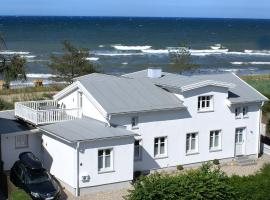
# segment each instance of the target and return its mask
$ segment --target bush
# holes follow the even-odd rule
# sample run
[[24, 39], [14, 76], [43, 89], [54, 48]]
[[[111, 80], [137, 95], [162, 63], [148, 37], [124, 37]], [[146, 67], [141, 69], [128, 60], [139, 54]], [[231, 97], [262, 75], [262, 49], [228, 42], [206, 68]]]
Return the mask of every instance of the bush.
[[228, 199], [232, 200], [236, 199], [236, 193], [233, 187], [230, 186], [229, 178], [218, 168], [212, 167], [214, 166], [209, 163], [201, 165], [203, 166], [198, 169], [194, 170], [189, 170], [185, 173], [173, 176], [163, 175], [159, 173], [155, 173], [151, 175], [140, 178], [134, 185], [134, 189], [129, 191], [129, 193], [124, 199], [131, 200], [153, 200], [160, 199], [164, 200], [187, 199], [197, 200], [208, 199], [212, 199], [219, 200]]
[[13, 104], [9, 102], [7, 102], [2, 99], [0, 99], [0, 111], [5, 110], [9, 110], [14, 108], [14, 104]]
[[180, 171], [184, 169], [182, 165], [178, 165], [176, 166], [177, 170], [179, 170]]
[[218, 159], [214, 159], [213, 162], [214, 165], [219, 165], [220, 163]]
[[15, 191], [12, 193], [12, 200], [31, 200], [31, 197], [23, 190], [19, 189]]
[[238, 191], [238, 195], [240, 200], [251, 200], [249, 199], [255, 200], [259, 200], [270, 199], [269, 195], [270, 175], [270, 164], [266, 164], [260, 171], [254, 175], [247, 176], [243, 177], [237, 176], [236, 175], [231, 177], [230, 182], [233, 187]]

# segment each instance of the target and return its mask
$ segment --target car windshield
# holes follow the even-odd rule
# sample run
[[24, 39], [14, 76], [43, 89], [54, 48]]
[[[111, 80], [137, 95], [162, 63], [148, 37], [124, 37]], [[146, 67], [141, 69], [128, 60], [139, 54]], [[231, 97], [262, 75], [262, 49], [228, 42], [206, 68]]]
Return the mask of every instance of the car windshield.
[[44, 170], [29, 170], [28, 173], [28, 178], [27, 176], [28, 181], [27, 179], [28, 184], [35, 184], [45, 182], [50, 180], [50, 175]]

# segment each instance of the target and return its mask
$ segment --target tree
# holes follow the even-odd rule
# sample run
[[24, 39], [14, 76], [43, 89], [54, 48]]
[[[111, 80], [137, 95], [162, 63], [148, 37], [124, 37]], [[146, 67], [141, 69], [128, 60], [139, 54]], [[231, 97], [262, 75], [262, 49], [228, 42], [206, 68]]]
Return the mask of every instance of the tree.
[[51, 62], [49, 63], [49, 67], [53, 70], [56, 75], [57, 76], [53, 79], [59, 80], [63, 80], [71, 83], [73, 80], [73, 78], [87, 74], [97, 72], [97, 66], [96, 66], [88, 61], [87, 58], [89, 55], [89, 50], [85, 48], [81, 48], [79, 49], [74, 46], [68, 41], [64, 41], [63, 43], [63, 47], [64, 55], [61, 56], [51, 55]]
[[[3, 54], [0, 54], [0, 70], [4, 70], [3, 69], [5, 66], [7, 59]], [[0, 32], [0, 52], [6, 49], [6, 44], [4, 38]]]
[[11, 59], [5, 66], [3, 69], [3, 75], [6, 87], [9, 88], [10, 84], [11, 81], [18, 80], [26, 80], [26, 69], [25, 71], [26, 59], [22, 57], [21, 57], [18, 55], [14, 55]]
[[180, 47], [176, 49], [169, 49], [169, 55], [172, 62], [172, 66], [171, 66], [173, 71], [176, 71], [182, 73], [185, 71], [188, 71], [193, 70], [199, 67], [197, 64], [192, 63], [191, 53], [190, 52], [188, 48], [184, 47]]

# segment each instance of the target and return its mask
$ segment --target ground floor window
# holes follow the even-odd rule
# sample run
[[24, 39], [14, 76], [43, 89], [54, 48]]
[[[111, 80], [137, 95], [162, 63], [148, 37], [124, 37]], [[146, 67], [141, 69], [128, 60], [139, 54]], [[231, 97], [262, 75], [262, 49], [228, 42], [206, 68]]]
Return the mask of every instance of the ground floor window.
[[209, 146], [210, 150], [216, 150], [221, 149], [221, 130], [213, 130], [215, 131], [210, 131], [210, 144]]
[[159, 138], [155, 138], [154, 141], [154, 155], [155, 157], [159, 157], [166, 156], [167, 154], [167, 137], [157, 137]]
[[113, 149], [102, 149], [98, 150], [98, 171], [104, 171], [113, 170]]
[[140, 138], [139, 140], [135, 140], [134, 145], [134, 160], [141, 160], [142, 158], [142, 141]]
[[188, 133], [186, 136], [186, 153], [193, 153], [198, 152], [198, 133]]
[[236, 131], [235, 138], [235, 142], [239, 144], [243, 143], [244, 139], [243, 141], [243, 136], [244, 128], [237, 128]]
[[17, 135], [19, 136], [15, 136], [15, 148], [27, 148], [28, 146], [28, 135]]

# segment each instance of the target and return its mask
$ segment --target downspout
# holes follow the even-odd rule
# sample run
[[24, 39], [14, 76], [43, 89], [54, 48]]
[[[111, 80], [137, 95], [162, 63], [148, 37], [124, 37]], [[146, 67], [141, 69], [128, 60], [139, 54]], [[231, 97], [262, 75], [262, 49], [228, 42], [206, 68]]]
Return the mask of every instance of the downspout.
[[258, 142], [258, 151], [257, 156], [258, 158], [261, 151], [261, 141], [260, 143], [261, 137], [261, 130], [262, 116], [262, 108], [264, 104], [264, 103], [263, 101], [260, 108], [259, 119], [259, 127]]
[[77, 142], [76, 147], [76, 197], [80, 196], [79, 195], [79, 152], [80, 142]]

